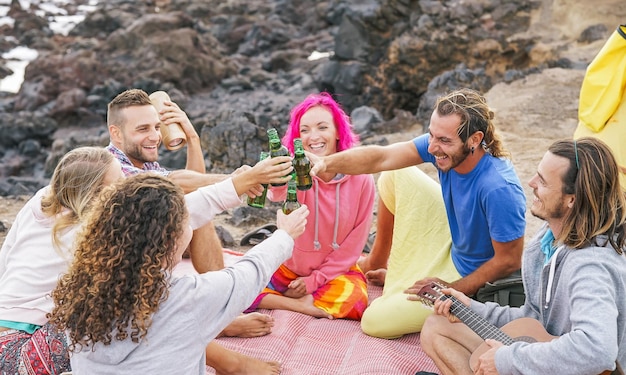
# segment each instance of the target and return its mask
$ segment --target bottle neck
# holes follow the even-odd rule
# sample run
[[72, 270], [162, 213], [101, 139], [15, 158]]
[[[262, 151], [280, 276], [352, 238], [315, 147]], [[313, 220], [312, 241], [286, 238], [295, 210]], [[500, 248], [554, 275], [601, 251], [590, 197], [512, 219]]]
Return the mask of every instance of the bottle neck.
[[288, 188], [287, 195], [287, 200], [292, 201], [297, 201], [297, 189]]
[[279, 140], [275, 140], [274, 139], [270, 140], [270, 149], [274, 149], [275, 150], [280, 148], [281, 146], [281, 142]]

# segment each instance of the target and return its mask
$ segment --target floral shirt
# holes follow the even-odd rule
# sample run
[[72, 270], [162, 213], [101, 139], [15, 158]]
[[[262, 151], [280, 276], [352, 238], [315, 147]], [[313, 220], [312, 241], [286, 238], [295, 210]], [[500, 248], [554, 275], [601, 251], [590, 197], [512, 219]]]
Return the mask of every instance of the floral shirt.
[[129, 158], [128, 158], [124, 152], [120, 150], [111, 143], [105, 148], [110, 152], [117, 158], [121, 165], [123, 173], [127, 176], [129, 176], [145, 172], [147, 171], [156, 172], [164, 176], [168, 176], [170, 173], [170, 171], [160, 166], [159, 162], [146, 162], [143, 164], [143, 168], [139, 168], [133, 165]]

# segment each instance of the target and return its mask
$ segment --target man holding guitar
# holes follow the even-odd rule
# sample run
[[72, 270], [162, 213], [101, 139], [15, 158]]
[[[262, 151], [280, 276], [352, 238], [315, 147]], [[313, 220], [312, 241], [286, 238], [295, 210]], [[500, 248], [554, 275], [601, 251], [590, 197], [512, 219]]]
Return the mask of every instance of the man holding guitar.
[[422, 331], [421, 344], [443, 374], [623, 374], [622, 370], [626, 365], [626, 212], [625, 196], [620, 186], [617, 163], [609, 148], [597, 138], [582, 138], [578, 140], [564, 140], [553, 143], [541, 161], [536, 174], [529, 182], [535, 196], [531, 208], [531, 213], [547, 222], [524, 250], [522, 272], [527, 302], [520, 308], [480, 303], [451, 288], [440, 288], [434, 284], [418, 289], [407, 289], [410, 300], [434, 301], [435, 313], [428, 318]]

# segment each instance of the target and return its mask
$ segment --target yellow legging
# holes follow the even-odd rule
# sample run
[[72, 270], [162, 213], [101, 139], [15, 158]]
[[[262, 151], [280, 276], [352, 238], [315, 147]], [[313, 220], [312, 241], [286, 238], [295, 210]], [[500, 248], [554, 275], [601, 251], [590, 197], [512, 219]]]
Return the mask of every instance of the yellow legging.
[[374, 300], [365, 311], [361, 323], [362, 331], [371, 336], [390, 339], [414, 332], [420, 332], [426, 318], [433, 310], [426, 307], [420, 302], [407, 300], [407, 295], [402, 292], [416, 281], [425, 277], [438, 277], [446, 281], [453, 281], [461, 278], [450, 257], [451, 237], [440, 185], [415, 166], [404, 169], [382, 173], [377, 181], [379, 194], [385, 205], [395, 217], [392, 242], [386, 278], [382, 296]]

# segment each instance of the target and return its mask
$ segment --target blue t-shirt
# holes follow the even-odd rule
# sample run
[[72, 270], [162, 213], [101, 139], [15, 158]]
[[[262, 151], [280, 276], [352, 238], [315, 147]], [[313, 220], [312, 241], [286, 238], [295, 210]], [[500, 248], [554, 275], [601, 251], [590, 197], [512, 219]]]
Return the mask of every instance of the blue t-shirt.
[[[472, 171], [466, 174], [460, 174], [453, 170], [438, 173], [452, 239], [451, 256], [457, 270], [464, 278], [495, 255], [491, 240], [499, 242], [508, 242], [521, 238], [525, 232], [525, 222], [526, 199], [520, 182], [509, 159], [494, 157], [488, 154], [483, 157]], [[435, 157], [427, 151], [428, 147], [429, 134], [425, 134], [414, 139], [413, 141], [423, 161], [435, 164]]]

